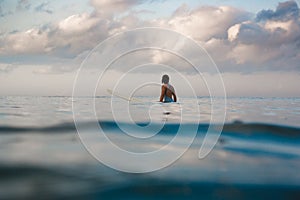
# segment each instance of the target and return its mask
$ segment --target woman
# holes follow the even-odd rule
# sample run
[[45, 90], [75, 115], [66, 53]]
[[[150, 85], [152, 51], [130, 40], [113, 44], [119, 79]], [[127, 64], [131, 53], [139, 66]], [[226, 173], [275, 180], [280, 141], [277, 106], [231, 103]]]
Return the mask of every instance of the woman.
[[160, 98], [160, 102], [168, 103], [173, 102], [177, 102], [177, 98], [175, 92], [175, 90], [173, 86], [169, 84], [169, 76], [167, 75], [163, 75], [162, 80], [163, 85], [162, 86]]

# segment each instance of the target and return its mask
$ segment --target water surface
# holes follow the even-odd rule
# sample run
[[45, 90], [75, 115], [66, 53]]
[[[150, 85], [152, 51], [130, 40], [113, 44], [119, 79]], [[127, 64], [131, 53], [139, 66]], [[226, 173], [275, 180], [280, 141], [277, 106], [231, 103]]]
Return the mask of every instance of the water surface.
[[[143, 102], [130, 102], [131, 119], [127, 117], [123, 99], [114, 98], [114, 108], [117, 112], [117, 121], [111, 113], [111, 99], [107, 97], [95, 97], [95, 113], [89, 112], [88, 96], [73, 99], [69, 97], [1, 97], [0, 116], [0, 149], [0, 199], [48, 198], [52, 199], [69, 197], [77, 199], [96, 198], [120, 198], [124, 199], [143, 198], [151, 198], [162, 199], [167, 197], [176, 198], [254, 199], [264, 199], [268, 198], [285, 199], [300, 199], [300, 176], [298, 172], [300, 165], [300, 131], [299, 127], [300, 115], [300, 98], [231, 98], [227, 99], [225, 126], [216, 146], [210, 154], [203, 159], [198, 159], [198, 153], [208, 128], [211, 114], [211, 102], [209, 98], [202, 97], [196, 102], [200, 109], [200, 115], [196, 110], [194, 98], [181, 98], [179, 104], [162, 105], [156, 102], [157, 98], [139, 97]], [[176, 134], [179, 126], [185, 126], [198, 125], [197, 136], [189, 149], [178, 161], [163, 169], [152, 173], [140, 174], [123, 173], [112, 169], [98, 162], [93, 156], [88, 153], [79, 139], [73, 120], [72, 101], [76, 101], [80, 107], [79, 120], [84, 129], [84, 134], [90, 134], [97, 130], [90, 129], [90, 123], [97, 123], [104, 128], [113, 142], [123, 148], [134, 152], [147, 152], [166, 145]], [[121, 122], [126, 125], [131, 126], [131, 120], [145, 127], [151, 122], [155, 124], [163, 124], [163, 128], [152, 139], [146, 140], [131, 139], [115, 122]], [[109, 151], [105, 143], [95, 139], [92, 134], [90, 141], [99, 151]], [[171, 146], [175, 150], [181, 149], [183, 145], [179, 142]], [[130, 165], [126, 160], [116, 157], [122, 165]], [[180, 117], [184, 106], [186, 115], [183, 123]], [[140, 163], [138, 168], [147, 167], [150, 163]], [[147, 134], [147, 131], [141, 131], [140, 136]], [[201, 118], [194, 118], [199, 114]], [[183, 135], [181, 141], [186, 140]]]

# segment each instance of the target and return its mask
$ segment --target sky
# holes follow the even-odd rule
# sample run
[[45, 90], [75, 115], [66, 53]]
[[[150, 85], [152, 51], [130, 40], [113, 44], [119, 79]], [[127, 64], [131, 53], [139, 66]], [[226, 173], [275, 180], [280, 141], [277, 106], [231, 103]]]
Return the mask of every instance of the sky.
[[[101, 42], [120, 33], [138, 28], [149, 27], [161, 28], [175, 31], [192, 40], [203, 48], [213, 60], [218, 68], [219, 74], [210, 71], [204, 57], [192, 51], [192, 45], [185, 44], [184, 54], [193, 61], [204, 64], [201, 70], [202, 75], [210, 83], [216, 82], [220, 74], [222, 78], [228, 96], [273, 97], [300, 97], [300, 27], [299, 1], [255, 0], [248, 1], [232, 0], [192, 0], [188, 1], [178, 0], [174, 1], [158, 0], [77, 0], [70, 1], [64, 0], [41, 1], [27, 0], [0, 0], [0, 95], [71, 95], [77, 71], [91, 50]], [[172, 83], [180, 95], [189, 95], [182, 81], [189, 81], [197, 95], [209, 95], [206, 84], [195, 73], [190, 66], [166, 52], [158, 52], [153, 50], [133, 53], [121, 59], [113, 65], [101, 83], [103, 90], [99, 90], [96, 95], [105, 95], [105, 88], [111, 88], [116, 86], [118, 79], [126, 74], [129, 78], [123, 80], [118, 88], [121, 92], [135, 87], [136, 82], [140, 84], [145, 80], [149, 80], [159, 83], [163, 72], [169, 73]], [[98, 63], [94, 63], [95, 67], [86, 70], [80, 95], [86, 95], [85, 88], [89, 86], [83, 83], [99, 77], [95, 71], [101, 71], [105, 67]], [[159, 95], [158, 87], [153, 89], [146, 88], [140, 90], [142, 95]], [[132, 45], [138, 43], [141, 38], [133, 34], [124, 45], [128, 48]], [[142, 63], [153, 63], [145, 67], [143, 71], [127, 72], [130, 68]], [[164, 44], [165, 40], [158, 37], [153, 43]], [[177, 71], [166, 69], [160, 63], [172, 67]], [[114, 54], [119, 49], [114, 49]]]

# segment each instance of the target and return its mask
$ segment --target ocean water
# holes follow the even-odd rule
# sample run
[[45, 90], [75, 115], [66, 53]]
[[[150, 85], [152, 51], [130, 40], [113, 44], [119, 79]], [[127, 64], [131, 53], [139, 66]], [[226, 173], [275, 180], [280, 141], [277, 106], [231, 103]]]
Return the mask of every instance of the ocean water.
[[[66, 198], [77, 199], [97, 199], [106, 198], [129, 199], [163, 199], [167, 198], [178, 199], [188, 198], [193, 199], [300, 199], [300, 98], [227, 98], [225, 122], [223, 127], [222, 115], [224, 99], [214, 99], [214, 111], [209, 97], [200, 97], [196, 100], [191, 98], [180, 98], [180, 103], [168, 104], [157, 103], [157, 97], [141, 97], [129, 102], [121, 98], [113, 98], [109, 96], [89, 97], [45, 97], [15, 96], [13, 97], [0, 97], [0, 199], [62, 199]], [[134, 153], [154, 152], [167, 145], [166, 153], [156, 159], [133, 162], [112, 151], [104, 137], [99, 137], [99, 130], [93, 128], [96, 123], [110, 140], [118, 147]], [[192, 143], [176, 161], [169, 164], [165, 162], [177, 152], [182, 152], [187, 142], [192, 137]], [[199, 150], [213, 144], [217, 141], [211, 152], [203, 158], [199, 158]], [[91, 149], [112, 162], [113, 168], [97, 160]], [[157, 166], [163, 166], [161, 169], [146, 173], [132, 173], [122, 172], [126, 169], [138, 172], [150, 171]], [[211, 127], [213, 137], [206, 140], [207, 132]], [[212, 115], [217, 116], [214, 124], [210, 124]], [[220, 137], [216, 137], [218, 130], [222, 130]], [[175, 137], [177, 142], [169, 144]], [[181, 126], [183, 131], [178, 135]], [[120, 171], [112, 168], [124, 169]]]

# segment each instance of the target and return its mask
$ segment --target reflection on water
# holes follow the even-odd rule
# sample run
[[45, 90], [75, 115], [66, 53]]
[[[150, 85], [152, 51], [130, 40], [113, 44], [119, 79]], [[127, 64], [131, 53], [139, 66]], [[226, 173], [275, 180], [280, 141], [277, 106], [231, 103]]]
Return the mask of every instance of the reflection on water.
[[[74, 126], [70, 124], [63, 125], [46, 128], [24, 128], [20, 131], [7, 128], [1, 131], [0, 172], [0, 198], [33, 198], [43, 194], [50, 198], [65, 197], [95, 198], [106, 197], [126, 198], [151, 197], [177, 197], [204, 198], [208, 197], [225, 198], [220, 194], [228, 192], [225, 199], [253, 197], [254, 194], [264, 198], [278, 198], [278, 195], [284, 197], [288, 194], [299, 195], [300, 183], [300, 176], [298, 172], [300, 164], [300, 129], [270, 126], [233, 124], [226, 125], [218, 144], [208, 157], [200, 160], [197, 158], [199, 149], [208, 126], [201, 125], [196, 138], [190, 149], [176, 162], [170, 166], [157, 172], [140, 175], [128, 174], [115, 171], [97, 162], [84, 148], [78, 139]], [[100, 122], [111, 135], [112, 140], [126, 149], [138, 151], [152, 150], [160, 147], [172, 138], [176, 132], [172, 133], [173, 125], [164, 129], [156, 138], [148, 142], [129, 140], [113, 122]], [[90, 141], [99, 151], [109, 151], [105, 143], [100, 143], [91, 136]], [[178, 143], [168, 148], [180, 149], [182, 144]], [[113, 159], [119, 159], [124, 165], [131, 164], [112, 155]], [[86, 134], [93, 132], [87, 125]], [[146, 166], [150, 163], [141, 163], [139, 167]], [[250, 135], [249, 130], [255, 130]]]

